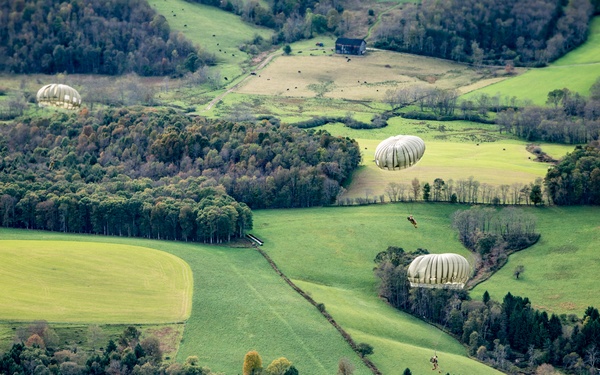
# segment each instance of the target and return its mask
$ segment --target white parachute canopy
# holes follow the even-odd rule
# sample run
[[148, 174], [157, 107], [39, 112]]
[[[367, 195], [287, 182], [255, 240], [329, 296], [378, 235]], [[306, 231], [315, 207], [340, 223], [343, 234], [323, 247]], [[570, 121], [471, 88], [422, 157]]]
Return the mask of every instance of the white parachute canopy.
[[63, 84], [48, 84], [38, 90], [36, 98], [39, 106], [50, 106], [69, 109], [74, 109], [81, 106], [81, 95], [73, 88]]
[[387, 170], [401, 170], [412, 166], [418, 162], [424, 154], [425, 150], [425, 143], [420, 137], [409, 135], [396, 135], [388, 138], [380, 143], [377, 147], [375, 153], [375, 162], [379, 168]]
[[452, 289], [462, 289], [469, 278], [471, 273], [471, 268], [467, 260], [460, 255], [451, 253], [446, 253], [442, 254], [429, 254], [419, 256], [412, 261], [408, 268], [407, 273], [411, 287], [439, 288]]

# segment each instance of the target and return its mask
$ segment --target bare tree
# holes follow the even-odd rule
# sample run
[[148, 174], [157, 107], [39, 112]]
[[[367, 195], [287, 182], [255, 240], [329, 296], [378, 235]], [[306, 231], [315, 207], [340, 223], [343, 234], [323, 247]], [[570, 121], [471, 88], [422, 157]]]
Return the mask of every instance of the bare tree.
[[399, 192], [399, 188], [400, 188], [399, 184], [395, 182], [390, 182], [387, 186], [385, 190], [386, 194], [387, 194], [390, 201], [394, 202], [398, 201]]
[[338, 370], [337, 375], [352, 375], [354, 372], [355, 368], [353, 364], [351, 363], [349, 359], [345, 358], [341, 358], [339, 361], [338, 366]]
[[414, 200], [417, 201], [421, 190], [421, 186], [419, 180], [415, 177], [411, 182], [412, 186], [413, 196], [414, 196]]

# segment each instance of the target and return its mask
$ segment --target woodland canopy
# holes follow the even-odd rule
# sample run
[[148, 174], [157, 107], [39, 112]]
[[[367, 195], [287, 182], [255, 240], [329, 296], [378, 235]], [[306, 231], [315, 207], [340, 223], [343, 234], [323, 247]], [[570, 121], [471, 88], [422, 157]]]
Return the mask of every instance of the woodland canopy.
[[347, 138], [334, 137], [323, 131], [302, 130], [291, 126], [263, 121], [257, 124], [216, 121], [176, 114], [172, 111], [116, 109], [98, 111], [91, 114], [85, 109], [79, 114], [56, 113], [48, 117], [23, 118], [0, 128], [0, 226], [48, 230], [211, 242], [220, 242], [244, 235], [244, 231], [252, 227], [251, 208], [274, 208], [307, 207], [332, 203], [342, 190], [341, 185], [360, 162], [360, 152], [356, 142]]
[[117, 75], [132, 72], [146, 76], [169, 75], [183, 68], [189, 55], [198, 53], [197, 49], [179, 33], [172, 32], [165, 17], [156, 13], [145, 0], [114, 0], [109, 3], [98, 0], [69, 0], [61, 2], [51, 1], [18, 0], [2, 2], [0, 6], [0, 72], [21, 74], [40, 73], [48, 74], [61, 73], [87, 73]]

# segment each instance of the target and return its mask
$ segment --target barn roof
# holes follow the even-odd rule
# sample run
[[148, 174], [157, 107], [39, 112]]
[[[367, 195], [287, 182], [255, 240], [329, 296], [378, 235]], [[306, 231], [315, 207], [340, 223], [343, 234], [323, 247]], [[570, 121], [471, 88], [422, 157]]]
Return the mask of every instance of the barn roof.
[[364, 41], [364, 39], [360, 39], [342, 38], [338, 38], [336, 41], [336, 45], [339, 44], [345, 45], [349, 45], [360, 46]]

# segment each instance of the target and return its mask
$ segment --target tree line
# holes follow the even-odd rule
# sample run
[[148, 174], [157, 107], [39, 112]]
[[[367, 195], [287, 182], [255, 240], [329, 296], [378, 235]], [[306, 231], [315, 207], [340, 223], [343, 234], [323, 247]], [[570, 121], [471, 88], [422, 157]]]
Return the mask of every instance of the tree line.
[[[576, 144], [587, 143], [600, 137], [600, 79], [592, 87], [588, 98], [566, 88], [553, 90], [547, 94], [546, 106], [537, 106], [518, 101], [516, 97], [502, 97], [498, 94], [493, 96], [483, 93], [477, 95], [470, 99], [458, 100], [459, 94], [456, 90], [448, 90], [423, 86], [415, 86], [386, 91], [385, 102], [391, 106], [391, 110], [385, 113], [385, 117], [400, 116], [406, 118], [443, 121], [464, 120], [497, 125], [500, 133], [510, 133], [531, 142], [541, 141], [555, 143]], [[489, 114], [496, 114], [495, 118]]]
[[505, 108], [497, 113], [496, 121], [500, 132], [507, 132], [529, 141], [542, 141], [555, 143], [580, 144], [597, 140], [600, 135], [600, 79], [592, 85], [588, 98], [564, 88], [551, 91], [547, 96], [546, 107], [528, 105], [518, 109], [514, 107]]
[[[0, 373], [7, 374], [26, 374], [49, 375], [53, 374], [74, 375], [126, 374], [145, 375], [153, 374], [186, 375], [205, 375], [216, 374], [208, 368], [201, 365], [197, 356], [190, 356], [182, 363], [164, 361], [161, 344], [158, 338], [154, 336], [143, 337], [142, 332], [132, 326], [127, 327], [115, 340], [110, 339], [106, 346], [88, 353], [82, 350], [60, 348], [58, 334], [44, 321], [38, 321], [17, 333], [16, 341], [10, 348], [0, 356]], [[101, 329], [97, 326], [89, 326], [88, 331], [91, 340], [95, 340], [101, 335]]]
[[453, 0], [451, 1], [424, 1], [417, 4], [405, 4], [400, 16], [384, 18], [374, 33], [375, 47], [442, 58], [471, 63], [478, 67], [484, 64], [504, 64], [509, 63], [517, 65], [542, 66], [571, 50], [586, 40], [590, 20], [595, 6], [588, 0], [563, 0], [559, 1], [547, 0], [484, 0]]
[[407, 267], [417, 255], [428, 253], [423, 248], [409, 254], [401, 248], [390, 247], [375, 257], [376, 266], [375, 273], [380, 278], [379, 295], [395, 307], [431, 322], [450, 333], [468, 347], [469, 354], [494, 367], [509, 373], [533, 372], [540, 366], [557, 366], [570, 373], [582, 373], [586, 371], [594, 371], [597, 367], [600, 350], [600, 315], [595, 307], [588, 307], [581, 319], [574, 315], [564, 315], [559, 316], [534, 309], [529, 299], [507, 293], [502, 302], [491, 300], [489, 294], [485, 292], [481, 301], [471, 300], [465, 290], [411, 288], [407, 278]]
[[529, 184], [521, 183], [494, 185], [482, 183], [471, 176], [469, 178], [456, 180], [452, 179], [445, 180], [437, 177], [433, 182], [422, 182], [416, 177], [409, 183], [390, 182], [385, 188], [384, 194], [374, 195], [370, 190], [366, 190], [364, 197], [357, 197], [353, 198], [340, 196], [337, 201], [337, 205], [345, 205], [382, 203], [386, 201], [393, 202], [410, 202], [415, 201], [461, 203], [466, 204], [515, 205], [537, 205], [545, 203], [552, 203], [541, 178]]
[[356, 21], [351, 11], [344, 8], [351, 4], [335, 0], [318, 1], [312, 0], [291, 1], [287, 0], [275, 0], [269, 1], [267, 6], [256, 0], [249, 1], [235, 0], [191, 0], [196, 2], [217, 7], [240, 16], [244, 21], [276, 30], [276, 32], [271, 41], [272, 44], [288, 43], [307, 38], [311, 38], [316, 34], [331, 33], [342, 35], [351, 32]]
[[3, 2], [0, 6], [0, 56], [0, 71], [19, 74], [42, 73], [48, 74], [63, 73], [86, 73], [116, 75], [132, 72], [146, 76], [179, 74], [189, 70], [189, 58], [204, 56], [180, 33], [172, 32], [165, 17], [156, 13], [145, 0], [124, 1], [120, 0], [111, 2], [110, 6], [101, 0], [50, 2], [27, 0]]
[[0, 128], [0, 225], [10, 227], [207, 242], [223, 242], [241, 236], [252, 227], [251, 208], [307, 207], [332, 203], [342, 190], [341, 186], [360, 161], [360, 152], [356, 142], [347, 138], [335, 137], [323, 131], [307, 131], [275, 122], [237, 123], [180, 115], [172, 111], [157, 111], [153, 109], [130, 110], [122, 108], [89, 112], [86, 108], [78, 114], [59, 113], [21, 118]]

